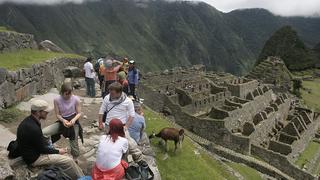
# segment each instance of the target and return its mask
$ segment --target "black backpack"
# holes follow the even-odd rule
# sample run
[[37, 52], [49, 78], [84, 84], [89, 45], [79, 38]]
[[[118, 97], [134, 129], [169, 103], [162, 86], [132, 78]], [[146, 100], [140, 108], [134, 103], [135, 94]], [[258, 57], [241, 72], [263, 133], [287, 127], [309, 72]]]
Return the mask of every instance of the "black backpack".
[[15, 141], [11, 141], [8, 146], [7, 149], [8, 152], [9, 150], [8, 158], [10, 159], [14, 159], [19, 157], [20, 155], [21, 157], [21, 153], [19, 152], [18, 143], [16, 140]]
[[131, 180], [153, 180], [154, 178], [154, 174], [151, 170], [147, 163], [144, 161], [143, 161], [138, 164], [132, 165], [127, 168], [125, 173], [126, 175], [126, 179]]
[[61, 168], [56, 166], [51, 166], [47, 168], [37, 176], [37, 180], [73, 180], [66, 174], [65, 174]]

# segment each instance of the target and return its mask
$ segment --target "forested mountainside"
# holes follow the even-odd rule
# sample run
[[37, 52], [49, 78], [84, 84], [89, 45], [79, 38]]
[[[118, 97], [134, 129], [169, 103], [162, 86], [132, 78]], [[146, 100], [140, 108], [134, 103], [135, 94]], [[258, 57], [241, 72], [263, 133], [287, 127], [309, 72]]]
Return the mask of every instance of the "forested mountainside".
[[160, 0], [143, 2], [128, 0], [102, 0], [78, 4], [66, 4], [46, 6], [42, 5], [20, 5], [7, 3], [0, 5], [0, 25], [21, 32], [34, 34], [38, 40], [50, 39], [66, 50], [84, 55], [90, 55], [99, 56], [107, 54], [117, 54], [123, 56], [128, 56], [137, 60], [144, 71], [166, 69], [177, 65], [184, 66], [201, 63], [207, 65], [208, 69], [231, 72], [237, 74], [244, 74], [253, 66], [265, 42], [276, 30], [284, 25], [292, 25], [298, 32], [307, 46], [313, 46], [320, 42], [320, 18], [285, 18], [274, 15], [263, 9], [240, 10], [227, 13], [223, 13], [211, 6], [204, 3], [178, 2], [169, 2]]

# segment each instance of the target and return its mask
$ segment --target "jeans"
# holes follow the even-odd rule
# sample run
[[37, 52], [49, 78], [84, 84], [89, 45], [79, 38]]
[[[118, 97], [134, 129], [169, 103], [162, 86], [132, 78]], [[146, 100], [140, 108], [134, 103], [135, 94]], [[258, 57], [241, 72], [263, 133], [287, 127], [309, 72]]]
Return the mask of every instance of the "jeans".
[[86, 83], [87, 95], [91, 97], [95, 97], [96, 96], [95, 87], [95, 82], [94, 78], [88, 78], [86, 77], [85, 79]]
[[71, 179], [77, 179], [83, 176], [85, 176], [84, 175], [81, 169], [75, 162], [72, 158], [69, 157], [64, 155], [54, 154], [49, 154], [45, 155], [40, 155], [40, 157], [31, 165], [35, 167], [38, 166], [46, 166], [55, 165], [61, 168], [65, 174], [66, 173]]
[[[75, 135], [75, 140], [69, 140], [69, 144], [71, 151], [71, 155], [75, 158], [79, 157], [80, 153], [78, 141], [79, 131], [79, 125], [77, 124], [74, 125]], [[45, 137], [49, 137], [58, 133], [59, 133], [59, 129], [60, 125], [59, 122], [57, 122], [51, 125], [46, 127], [42, 130]]]

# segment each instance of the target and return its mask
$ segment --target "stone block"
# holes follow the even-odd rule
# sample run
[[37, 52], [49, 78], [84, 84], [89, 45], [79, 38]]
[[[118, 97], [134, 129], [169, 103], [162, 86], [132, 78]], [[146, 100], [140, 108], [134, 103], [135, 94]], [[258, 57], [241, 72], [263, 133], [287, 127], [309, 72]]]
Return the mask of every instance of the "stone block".
[[8, 83], [10, 82], [6, 81], [0, 85], [0, 108], [6, 108], [14, 104], [16, 101], [15, 90], [14, 92], [15, 87], [13, 83]]
[[0, 84], [1, 84], [5, 81], [6, 81], [8, 75], [8, 71], [6, 69], [2, 68], [0, 68]]

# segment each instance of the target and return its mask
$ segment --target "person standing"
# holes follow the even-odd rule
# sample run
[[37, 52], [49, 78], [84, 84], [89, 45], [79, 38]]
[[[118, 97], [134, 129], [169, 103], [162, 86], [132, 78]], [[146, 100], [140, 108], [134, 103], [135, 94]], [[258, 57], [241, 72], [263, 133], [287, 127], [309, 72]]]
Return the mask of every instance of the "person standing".
[[137, 68], [135, 66], [135, 62], [136, 61], [132, 60], [130, 61], [129, 62], [129, 68], [128, 75], [129, 91], [129, 95], [133, 96], [135, 100], [136, 98], [137, 100], [136, 93], [136, 88], [138, 84], [139, 78], [139, 72]]
[[122, 66], [122, 64], [120, 63], [116, 66], [114, 68], [113, 64], [119, 61], [116, 61], [108, 59], [105, 63], [104, 66], [105, 66], [103, 71], [105, 84], [105, 90], [103, 95], [103, 99], [108, 93], [109, 95], [109, 85], [117, 81], [117, 74], [119, 70]]
[[72, 93], [72, 86], [69, 84], [63, 84], [60, 92], [60, 96], [54, 99], [54, 107], [56, 116], [58, 120], [57, 122], [43, 129], [43, 134], [47, 137], [51, 137], [52, 143], [54, 143], [59, 140], [62, 134], [65, 138], [69, 138], [69, 143], [71, 151], [72, 156], [76, 162], [80, 154], [78, 142], [78, 137], [80, 137], [83, 143], [83, 133], [81, 125], [79, 121], [81, 116], [81, 112], [80, 99]]
[[129, 91], [127, 76], [127, 75], [122, 66], [119, 70], [118, 75], [118, 81], [123, 87], [123, 93], [124, 91], [127, 95]]
[[109, 124], [110, 130], [106, 135], [101, 136], [99, 146], [98, 146], [96, 162], [92, 171], [92, 180], [105, 180], [109, 179], [116, 180], [122, 180], [125, 174], [125, 170], [128, 166], [128, 163], [123, 160], [122, 161], [123, 157], [128, 150], [128, 140], [125, 138], [124, 125], [119, 119], [112, 119]]
[[85, 79], [86, 83], [87, 95], [91, 97], [95, 97], [96, 96], [95, 91], [95, 72], [92, 62], [92, 58], [90, 57], [88, 58], [87, 59], [85, 65], [84, 63]]
[[31, 115], [26, 118], [22, 121], [18, 127], [17, 131], [17, 135], [18, 149], [21, 154], [22, 158], [26, 164], [36, 167], [47, 166], [54, 165], [59, 167], [72, 179], [76, 179], [84, 176], [83, 172], [77, 164], [68, 156], [64, 156], [67, 152], [66, 148], [57, 149], [49, 147], [49, 143], [45, 141], [45, 138], [41, 129], [41, 121], [46, 119], [49, 112], [51, 111], [47, 102], [43, 100], [33, 100], [31, 107]]

